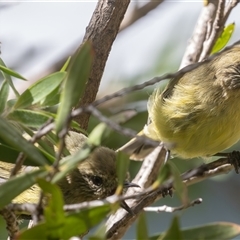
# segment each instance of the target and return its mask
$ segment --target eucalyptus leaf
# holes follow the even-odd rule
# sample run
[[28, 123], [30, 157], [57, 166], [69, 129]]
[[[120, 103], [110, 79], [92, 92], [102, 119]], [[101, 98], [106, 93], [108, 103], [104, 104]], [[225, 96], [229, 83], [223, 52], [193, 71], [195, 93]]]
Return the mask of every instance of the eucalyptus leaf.
[[183, 205], [185, 206], [189, 204], [188, 193], [187, 187], [185, 183], [184, 183], [182, 179], [179, 171], [173, 163], [169, 161], [168, 165], [169, 164], [171, 168], [171, 172], [173, 175], [173, 185], [176, 192], [180, 198]]
[[68, 117], [73, 107], [75, 107], [81, 98], [85, 90], [86, 85], [90, 72], [93, 59], [92, 48], [90, 42], [85, 42], [76, 53], [73, 57], [70, 62], [66, 79], [64, 85], [60, 100], [60, 104], [57, 115], [56, 124], [56, 130], [57, 134], [62, 130], [64, 126], [67, 122]]
[[36, 111], [24, 109], [15, 109], [15, 110], [9, 113], [7, 117], [9, 120], [13, 120], [21, 124], [29, 127], [38, 128], [42, 127], [51, 117], [52, 115], [47, 114], [46, 112], [41, 111]]
[[106, 234], [107, 230], [106, 223], [104, 222], [100, 224], [100, 225], [94, 234], [93, 234], [87, 239], [92, 240], [106, 240]]
[[60, 98], [60, 86], [59, 86], [51, 92], [48, 96], [46, 96], [44, 100], [40, 102], [41, 107], [49, 107], [54, 106], [58, 104], [59, 104]]
[[0, 138], [4, 140], [8, 145], [23, 153], [31, 160], [35, 163], [40, 165], [44, 165], [49, 163], [48, 161], [33, 144], [29, 142], [17, 131], [15, 127], [6, 120], [0, 116]]
[[148, 231], [147, 226], [146, 215], [144, 212], [140, 214], [138, 218], [137, 229], [137, 240], [145, 240], [149, 239], [148, 236]]
[[26, 108], [38, 103], [40, 104], [40, 102], [45, 100], [49, 94], [50, 94], [62, 83], [64, 78], [65, 78], [66, 74], [65, 72], [57, 72], [41, 79], [36, 82], [23, 92], [17, 101], [15, 105], [15, 109], [20, 108]]
[[178, 217], [176, 216], [174, 216], [174, 217], [169, 228], [166, 233], [162, 236], [163, 237], [158, 239], [165, 240], [171, 240], [175, 239], [182, 240], [187, 238], [183, 238], [180, 228], [179, 223]]
[[[12, 163], [12, 164], [16, 163], [16, 160], [19, 155], [20, 152], [15, 149], [12, 148], [6, 145], [2, 144], [0, 144], [0, 151], [1, 161], [3, 162]], [[39, 164], [34, 164], [28, 157], [24, 160], [24, 164], [28, 166], [39, 166]]]
[[165, 181], [170, 177], [172, 173], [171, 172], [171, 168], [168, 162], [161, 167], [156, 181], [152, 184], [152, 188], [155, 189], [157, 188]]
[[77, 213], [70, 213], [65, 216], [65, 219], [62, 225], [57, 225], [55, 231], [59, 234], [57, 238], [51, 238], [53, 229], [49, 228], [48, 223], [46, 222], [40, 224], [33, 227], [33, 228], [22, 231], [18, 237], [19, 240], [32, 239], [39, 239], [43, 240], [56, 239], [61, 239], [65, 240], [69, 239], [74, 236], [77, 236], [85, 234], [93, 227], [103, 220], [111, 210], [110, 205], [103, 205], [105, 206], [95, 207], [83, 210]]
[[[94, 207], [87, 209], [81, 211], [81, 212], [77, 213], [73, 213], [66, 216], [66, 219], [64, 227], [63, 235], [63, 239], [68, 239], [73, 236], [84, 234], [97, 224], [101, 222], [111, 211], [111, 206], [109, 205], [105, 205], [98, 207]], [[79, 226], [74, 228], [73, 226]]]
[[117, 155], [117, 174], [119, 187], [120, 185], [121, 187], [122, 188], [125, 181], [127, 172], [128, 170], [129, 162], [129, 158], [125, 157], [126, 155], [126, 154], [122, 152], [118, 152]]
[[32, 185], [36, 183], [37, 178], [43, 178], [47, 176], [48, 172], [44, 169], [38, 169], [33, 171], [27, 172], [25, 172], [20, 175], [15, 176], [11, 178], [6, 182], [0, 185], [0, 209], [8, 204], [16, 197], [25, 190], [32, 186]]
[[0, 90], [0, 113], [1, 115], [4, 111], [7, 105], [7, 101], [9, 93], [9, 85], [7, 81], [5, 79], [2, 83]]
[[22, 80], [26, 80], [25, 78], [18, 73], [11, 69], [7, 68], [1, 58], [0, 60], [0, 70], [8, 75], [15, 77]]
[[217, 53], [218, 52], [226, 46], [230, 39], [234, 31], [235, 27], [235, 23], [232, 23], [230, 24], [224, 28], [224, 29], [221, 35], [217, 40], [213, 48], [212, 49], [211, 54]]
[[[182, 237], [183, 239], [200, 240], [210, 240], [208, 239], [215, 240], [220, 240], [218, 239], [225, 240], [232, 239], [240, 235], [240, 225], [234, 223], [226, 222], [214, 222], [216, 223], [206, 224], [208, 225], [199, 226], [191, 228], [186, 228], [181, 230]], [[150, 240], [159, 240], [163, 238], [164, 234], [165, 233], [159, 233], [150, 237]]]
[[108, 137], [111, 132], [111, 131], [108, 126], [104, 123], [99, 123], [91, 132], [88, 137], [90, 143], [96, 146], [97, 146], [101, 145], [102, 141]]
[[0, 69], [5, 79], [8, 83], [10, 87], [11, 87], [14, 92], [16, 96], [17, 97], [21, 96], [20, 95], [16, 89], [14, 85], [11, 77], [10, 74], [6, 73], [6, 71], [3, 71], [3, 67], [5, 69], [7, 68], [5, 64], [1, 58], [0, 59], [0, 67], [1, 65], [2, 69]]
[[69, 65], [71, 58], [71, 57], [70, 55], [62, 67], [60, 71], [63, 72], [67, 70], [67, 68]]
[[64, 204], [62, 192], [58, 186], [47, 181], [43, 179], [38, 179], [38, 184], [43, 191], [44, 193], [48, 195], [48, 201], [46, 206], [44, 209], [44, 215], [45, 219], [48, 229], [47, 228], [48, 234], [48, 238], [53, 239], [61, 239], [61, 238], [63, 234], [63, 227], [65, 219], [63, 208]]
[[60, 171], [53, 177], [52, 182], [55, 183], [68, 174], [66, 173], [68, 173], [78, 166], [78, 164], [89, 156], [92, 151], [93, 148], [90, 145], [86, 144], [84, 146], [72, 155], [70, 155], [61, 159], [60, 164]]

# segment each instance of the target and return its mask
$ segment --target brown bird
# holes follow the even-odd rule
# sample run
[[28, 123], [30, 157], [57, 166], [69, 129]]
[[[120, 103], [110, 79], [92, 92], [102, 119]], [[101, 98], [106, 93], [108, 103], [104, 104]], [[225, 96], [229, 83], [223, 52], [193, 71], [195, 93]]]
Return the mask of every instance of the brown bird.
[[[64, 178], [60, 180], [57, 184], [62, 191], [65, 203], [68, 204], [72, 204], [99, 199], [103, 199], [113, 194], [118, 186], [118, 182], [116, 168], [116, 155], [114, 151], [105, 147], [97, 147], [90, 155], [87, 159], [81, 162], [77, 168], [72, 171]], [[72, 154], [82, 147], [88, 137], [81, 134], [70, 131], [68, 136], [66, 138], [66, 147], [69, 151]], [[37, 203], [39, 198], [40, 188], [36, 185], [34, 185], [22, 193], [13, 200], [13, 203]], [[9, 163], [0, 162], [0, 182], [6, 181], [9, 178], [11, 170], [14, 165]], [[34, 167], [23, 166], [20, 172], [31, 171]], [[124, 185], [126, 187], [138, 187], [138, 185], [126, 181]], [[124, 204], [121, 205], [129, 212], [129, 208]]]

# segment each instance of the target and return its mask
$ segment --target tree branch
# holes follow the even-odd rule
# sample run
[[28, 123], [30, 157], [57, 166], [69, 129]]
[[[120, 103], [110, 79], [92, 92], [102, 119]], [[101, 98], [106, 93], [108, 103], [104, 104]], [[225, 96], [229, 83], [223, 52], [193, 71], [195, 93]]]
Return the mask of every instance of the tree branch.
[[149, 2], [144, 5], [140, 7], [136, 6], [135, 7], [131, 13], [130, 12], [129, 17], [124, 20], [121, 25], [120, 28], [119, 32], [125, 29], [130, 26], [137, 21], [148, 14], [149, 12], [153, 10], [161, 4], [164, 0], [159, 0], [155, 1], [149, 0]]
[[[88, 82], [83, 96], [76, 108], [92, 103], [95, 100], [106, 62], [111, 49], [113, 43], [117, 35], [119, 28], [121, 22], [123, 18], [129, 4], [130, 0], [99, 0], [86, 31], [83, 41], [84, 42], [88, 40], [92, 42], [93, 48], [95, 52], [95, 56]], [[75, 119], [80, 125], [83, 129], [87, 130], [90, 114], [86, 113]]]

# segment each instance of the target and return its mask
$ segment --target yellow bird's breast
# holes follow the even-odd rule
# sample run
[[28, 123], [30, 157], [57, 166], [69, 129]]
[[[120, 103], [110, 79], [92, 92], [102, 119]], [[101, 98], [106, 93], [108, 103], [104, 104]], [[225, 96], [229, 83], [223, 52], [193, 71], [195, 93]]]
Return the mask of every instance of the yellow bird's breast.
[[213, 155], [230, 147], [240, 139], [240, 94], [239, 96], [240, 89], [234, 89], [238, 94], [229, 94], [222, 89], [221, 86], [214, 86], [206, 81], [196, 85], [192, 84], [188, 85], [179, 83], [175, 86], [173, 94], [169, 98], [163, 99], [161, 94], [157, 90], [151, 98], [151, 106], [149, 110], [149, 114], [151, 119], [151, 123], [148, 127], [148, 133], [156, 140], [163, 141], [172, 153], [184, 158], [203, 157]]

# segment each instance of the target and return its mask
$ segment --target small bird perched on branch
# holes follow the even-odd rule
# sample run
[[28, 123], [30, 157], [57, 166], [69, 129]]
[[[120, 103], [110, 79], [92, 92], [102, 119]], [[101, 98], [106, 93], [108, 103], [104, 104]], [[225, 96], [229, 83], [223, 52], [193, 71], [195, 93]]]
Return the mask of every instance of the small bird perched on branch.
[[[90, 155], [87, 159], [81, 162], [78, 167], [71, 172], [57, 183], [62, 191], [65, 203], [69, 204], [82, 203], [80, 202], [102, 199], [113, 194], [117, 188], [118, 182], [116, 168], [116, 153], [111, 149], [104, 147], [97, 147]], [[22, 193], [13, 200], [13, 203], [39, 203], [40, 188], [36, 185], [34, 185]], [[69, 151], [72, 154], [82, 147], [86, 141], [87, 137], [81, 134], [70, 131], [66, 138], [66, 147]], [[0, 162], [0, 182], [6, 181], [9, 178], [11, 170], [14, 165], [9, 163]], [[139, 185], [131, 183], [126, 180], [124, 187], [135, 187]], [[34, 168], [32, 167], [23, 166], [21, 172], [32, 170]], [[129, 210], [125, 204], [121, 204], [127, 211]]]
[[[231, 47], [203, 62], [198, 64], [198, 66], [187, 72], [180, 71], [176, 77], [170, 80], [164, 91], [156, 89], [150, 97], [148, 104], [149, 121], [142, 131], [139, 135], [144, 135], [154, 140], [163, 142], [166, 148], [170, 150], [172, 154], [187, 159], [197, 157], [202, 157], [211, 156], [220, 152], [230, 147], [240, 139], [240, 42], [237, 42]], [[144, 144], [141, 139], [135, 138], [119, 149], [131, 155], [131, 159], [142, 160], [152, 151], [154, 147]]]

